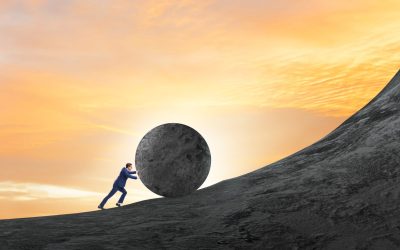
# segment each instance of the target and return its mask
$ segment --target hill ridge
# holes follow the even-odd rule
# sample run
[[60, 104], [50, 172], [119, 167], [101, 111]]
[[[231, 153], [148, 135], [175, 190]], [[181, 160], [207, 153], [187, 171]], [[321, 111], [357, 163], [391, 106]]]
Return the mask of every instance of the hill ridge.
[[257, 249], [400, 249], [400, 74], [399, 70], [382, 91], [366, 105], [326, 136], [309, 146], [285, 158], [247, 174], [218, 183], [181, 198], [147, 200], [116, 209], [71, 215], [0, 221], [0, 249], [114, 249], [118, 248], [139, 249], [155, 249], [164, 248], [183, 249], [192, 248], [213, 249], [217, 248], [226, 249], [248, 248]]

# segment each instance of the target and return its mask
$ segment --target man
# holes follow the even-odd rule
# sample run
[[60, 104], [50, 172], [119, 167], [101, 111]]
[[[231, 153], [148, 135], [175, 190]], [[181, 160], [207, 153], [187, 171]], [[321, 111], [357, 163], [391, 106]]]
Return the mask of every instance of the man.
[[125, 189], [126, 182], [128, 178], [137, 179], [137, 176], [132, 175], [137, 173], [135, 172], [137, 171], [131, 171], [132, 169], [132, 164], [127, 162], [126, 167], [125, 167], [121, 170], [119, 175], [115, 181], [113, 185], [113, 187], [109, 194], [105, 197], [98, 207], [99, 209], [103, 210], [105, 205], [108, 200], [109, 199], [118, 191], [122, 192], [122, 194], [120, 198], [116, 204], [119, 208], [122, 204], [126, 195], [127, 195], [127, 191]]

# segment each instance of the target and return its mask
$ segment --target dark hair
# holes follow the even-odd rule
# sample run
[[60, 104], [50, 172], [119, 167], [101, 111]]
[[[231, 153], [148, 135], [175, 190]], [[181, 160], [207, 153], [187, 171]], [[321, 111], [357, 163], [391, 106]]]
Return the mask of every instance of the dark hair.
[[132, 166], [132, 163], [126, 163], [126, 168], [129, 168], [127, 167]]

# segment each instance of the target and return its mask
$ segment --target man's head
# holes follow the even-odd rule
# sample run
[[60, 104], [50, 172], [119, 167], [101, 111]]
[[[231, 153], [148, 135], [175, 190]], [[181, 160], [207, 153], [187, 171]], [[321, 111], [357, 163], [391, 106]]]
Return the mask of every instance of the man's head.
[[126, 167], [130, 172], [132, 169], [132, 163], [127, 163], [126, 166]]

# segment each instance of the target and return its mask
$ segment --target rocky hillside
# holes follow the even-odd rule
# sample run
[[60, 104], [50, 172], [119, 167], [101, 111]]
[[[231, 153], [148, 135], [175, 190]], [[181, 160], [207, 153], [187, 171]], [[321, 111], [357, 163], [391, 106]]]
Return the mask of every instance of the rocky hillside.
[[321, 140], [290, 156], [258, 170], [242, 176], [224, 181], [181, 198], [162, 198], [144, 201], [117, 209], [69, 215], [0, 221], [0, 249], [166, 249], [317, 249], [400, 249], [400, 70], [384, 89], [362, 109]]

